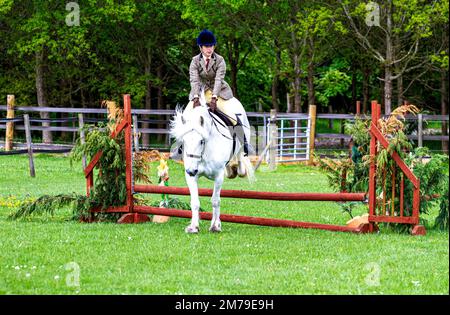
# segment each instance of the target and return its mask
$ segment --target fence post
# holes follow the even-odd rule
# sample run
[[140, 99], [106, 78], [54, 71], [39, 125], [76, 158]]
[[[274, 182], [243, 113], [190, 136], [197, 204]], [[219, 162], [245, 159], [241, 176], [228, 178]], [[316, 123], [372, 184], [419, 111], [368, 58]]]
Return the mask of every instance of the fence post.
[[309, 165], [313, 165], [314, 158], [313, 156], [315, 145], [315, 135], [316, 115], [316, 105], [309, 105], [309, 117], [310, 121], [309, 142], [309, 159], [308, 163]]
[[423, 147], [423, 117], [422, 113], [419, 113], [418, 116], [418, 147]]
[[276, 122], [277, 118], [277, 113], [275, 109], [271, 109], [270, 114], [269, 134], [270, 136], [269, 158], [269, 168], [270, 170], [274, 170], [276, 169], [277, 151], [277, 126]]
[[[328, 124], [329, 129], [333, 130], [334, 128], [334, 123], [333, 118], [330, 118]], [[333, 114], [333, 110], [331, 105], [329, 105], [328, 108], [328, 112], [329, 114]]]
[[[5, 151], [9, 151], [13, 149], [14, 124], [14, 122], [6, 122], [5, 148]], [[7, 118], [9, 119], [13, 119], [15, 115], [14, 116], [15, 96], [13, 95], [7, 95]]]
[[[370, 128], [370, 156], [369, 179], [369, 230], [372, 231], [374, 230], [373, 216], [377, 215], [377, 211], [376, 179], [376, 171], [377, 167], [376, 163], [377, 149], [377, 140], [372, 131], [372, 126]], [[380, 118], [379, 107], [376, 100], [372, 100], [371, 105], [371, 126], [374, 125], [376, 128], [379, 118]]]
[[[79, 113], [78, 115], [80, 134], [80, 140], [83, 145], [85, 142], [85, 133], [83, 128], [84, 126], [84, 120], [83, 113]], [[87, 162], [86, 157], [84, 154], [82, 157], [82, 163], [83, 169], [85, 169], [87, 165]]]
[[361, 113], [361, 103], [360, 101], [356, 101], [356, 115], [360, 115]]
[[263, 136], [262, 147], [266, 147], [268, 143], [268, 133], [267, 118], [265, 112], [263, 115], [263, 133], [262, 131]]
[[132, 117], [133, 123], [133, 136], [134, 142], [135, 152], [139, 152], [139, 143], [138, 126], [138, 122], [137, 115], [133, 115]]
[[35, 177], [35, 172], [33, 156], [32, 144], [31, 131], [30, 125], [29, 114], [24, 114], [24, 122], [26, 138], [27, 146], [29, 161], [30, 175], [31, 177]]
[[[340, 121], [340, 134], [344, 134], [345, 132], [345, 121], [346, 120], [342, 119]], [[344, 148], [345, 138], [340, 138], [340, 146]]]

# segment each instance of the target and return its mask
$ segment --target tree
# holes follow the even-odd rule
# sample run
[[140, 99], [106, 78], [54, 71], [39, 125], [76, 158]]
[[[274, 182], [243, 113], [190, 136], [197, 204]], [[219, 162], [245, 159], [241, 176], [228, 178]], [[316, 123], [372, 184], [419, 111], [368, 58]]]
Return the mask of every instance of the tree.
[[384, 68], [384, 76], [382, 80], [384, 84], [384, 102], [385, 114], [390, 114], [392, 106], [393, 81], [402, 77], [405, 73], [423, 65], [423, 60], [418, 59], [418, 54], [421, 43], [424, 39], [432, 35], [430, 17], [434, 14], [441, 14], [434, 5], [441, 1], [432, 1], [416, 0], [412, 1], [400, 0], [386, 0], [380, 4], [372, 2], [368, 5], [352, 0], [339, 0], [345, 13], [350, 28], [363, 48], [371, 54]]
[[223, 54], [226, 59], [230, 77], [230, 85], [235, 97], [239, 98], [239, 94], [237, 78], [238, 71], [243, 67], [248, 56], [252, 50], [252, 46], [247, 35], [252, 30], [249, 26], [252, 22], [251, 18], [258, 5], [253, 1], [239, 0], [224, 0], [219, 2], [214, 0], [197, 1], [193, 0], [184, 0], [181, 10], [183, 11], [182, 17], [191, 21], [195, 25], [196, 30], [193, 34], [197, 35], [200, 30], [207, 28], [211, 30], [215, 33], [218, 40], [218, 51], [225, 49]]

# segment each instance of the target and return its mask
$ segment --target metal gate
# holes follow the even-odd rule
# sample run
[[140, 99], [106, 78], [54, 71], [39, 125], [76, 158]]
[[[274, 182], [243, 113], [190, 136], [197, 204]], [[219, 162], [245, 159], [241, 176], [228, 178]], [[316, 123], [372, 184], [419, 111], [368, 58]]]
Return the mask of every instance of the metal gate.
[[[277, 146], [276, 153], [277, 162], [283, 162], [306, 161], [310, 159], [310, 140], [311, 120], [309, 116], [305, 114], [303, 115], [277, 117], [276, 121], [277, 127], [277, 133], [276, 142]], [[266, 143], [270, 143], [271, 139], [269, 128], [271, 121], [270, 117], [267, 117], [266, 130]], [[269, 156], [266, 156], [266, 161], [269, 161]]]

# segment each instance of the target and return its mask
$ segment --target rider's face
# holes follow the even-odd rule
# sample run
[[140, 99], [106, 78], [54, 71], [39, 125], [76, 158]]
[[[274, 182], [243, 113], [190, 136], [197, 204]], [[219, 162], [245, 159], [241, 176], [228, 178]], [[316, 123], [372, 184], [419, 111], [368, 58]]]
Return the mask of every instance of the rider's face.
[[201, 46], [200, 49], [203, 55], [207, 57], [208, 58], [210, 58], [212, 55], [214, 51], [215, 46]]

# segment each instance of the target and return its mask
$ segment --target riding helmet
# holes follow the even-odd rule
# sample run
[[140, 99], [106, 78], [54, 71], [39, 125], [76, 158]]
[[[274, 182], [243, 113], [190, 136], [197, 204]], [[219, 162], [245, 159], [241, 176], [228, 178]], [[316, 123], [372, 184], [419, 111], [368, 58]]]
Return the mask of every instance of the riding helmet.
[[200, 46], [212, 46], [216, 45], [216, 39], [213, 33], [210, 31], [206, 29], [202, 31], [201, 31], [198, 37], [197, 38], [197, 45]]

